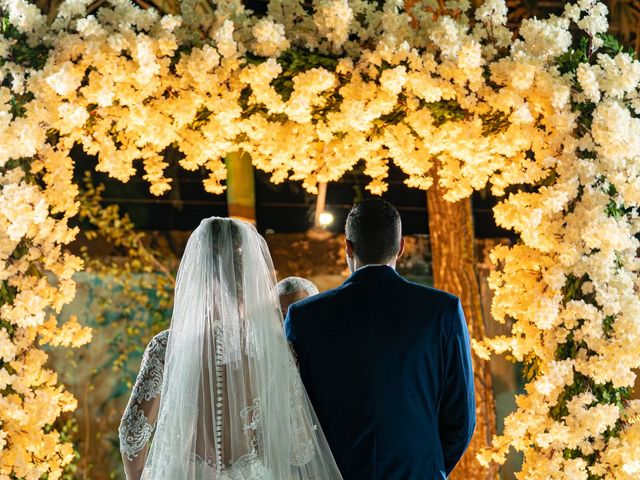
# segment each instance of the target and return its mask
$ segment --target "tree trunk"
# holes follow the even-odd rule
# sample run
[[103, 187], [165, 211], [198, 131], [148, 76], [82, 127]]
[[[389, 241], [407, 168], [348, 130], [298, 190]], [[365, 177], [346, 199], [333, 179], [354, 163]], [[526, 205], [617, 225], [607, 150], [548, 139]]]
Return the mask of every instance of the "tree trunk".
[[255, 184], [253, 166], [249, 155], [242, 152], [234, 152], [226, 156], [227, 177], [226, 186], [227, 200], [229, 217], [242, 219], [255, 224], [256, 220], [255, 201]]
[[[461, 299], [471, 337], [477, 339], [484, 338], [484, 326], [479, 283], [477, 273], [471, 200], [467, 199], [454, 203], [446, 201], [444, 197], [445, 190], [438, 185], [438, 179], [435, 174], [434, 185], [428, 190], [427, 195], [430, 241], [432, 252], [434, 287], [453, 293]], [[494, 480], [498, 477], [497, 466], [486, 470], [476, 461], [476, 456], [480, 449], [489, 445], [492, 437], [495, 433], [495, 408], [493, 396], [491, 372], [489, 362], [479, 359], [474, 353], [473, 358], [476, 398], [477, 427], [469, 448], [449, 478], [456, 480]]]

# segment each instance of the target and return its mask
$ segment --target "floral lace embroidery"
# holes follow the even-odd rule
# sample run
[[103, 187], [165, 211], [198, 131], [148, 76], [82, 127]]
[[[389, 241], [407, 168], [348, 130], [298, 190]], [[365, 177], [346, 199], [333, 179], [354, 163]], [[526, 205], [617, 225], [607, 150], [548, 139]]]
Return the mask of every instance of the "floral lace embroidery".
[[237, 459], [234, 463], [234, 465], [258, 457], [258, 453], [259, 448], [258, 441], [258, 436], [257, 432], [261, 425], [262, 417], [259, 399], [254, 399], [252, 405], [241, 409], [240, 416], [244, 424], [243, 428], [245, 432], [253, 431], [254, 433], [251, 439], [251, 452]]
[[155, 423], [149, 422], [142, 408], [143, 402], [150, 402], [161, 394], [163, 378], [164, 364], [169, 330], [165, 330], [154, 337], [146, 348], [139, 373], [135, 383], [130, 401], [121, 421], [119, 429], [120, 447], [121, 452], [131, 460], [142, 450], [149, 441], [155, 428]]
[[237, 459], [233, 464], [229, 470], [223, 471], [220, 480], [263, 480], [269, 478], [267, 471], [261, 461], [255, 453], [249, 453]]
[[[205, 460], [196, 454], [192, 454], [191, 461], [195, 467], [195, 479], [201, 479], [234, 480], [264, 480], [270, 478], [267, 471], [262, 462], [256, 455], [251, 453], [241, 457], [229, 467], [222, 470], [217, 469], [213, 462], [209, 460]], [[150, 475], [149, 470], [145, 469], [142, 476], [141, 480], [150, 480]], [[156, 470], [162, 472], [162, 468]]]
[[168, 336], [169, 331], [165, 330], [154, 337], [149, 344], [143, 356], [140, 372], [133, 389], [132, 396], [132, 400], [140, 403], [143, 401], [149, 401], [156, 397], [160, 394], [162, 389], [164, 365]]
[[262, 480], [269, 478], [266, 470], [260, 459], [255, 454], [251, 453], [241, 457], [228, 468], [221, 470], [217, 469], [211, 463], [202, 459], [197, 455], [192, 456], [192, 461], [196, 467], [196, 478], [201, 479], [238, 480]]
[[258, 399], [254, 399], [254, 403], [252, 405], [245, 408], [240, 412], [240, 415], [245, 424], [243, 429], [246, 431], [252, 430], [256, 431], [259, 427], [261, 422], [261, 415], [260, 404]]
[[120, 449], [122, 453], [130, 460], [137, 456], [138, 452], [143, 449], [148, 442], [154, 430], [154, 426], [148, 423], [147, 419], [143, 411], [138, 409], [138, 405], [135, 404], [126, 410], [119, 429]]

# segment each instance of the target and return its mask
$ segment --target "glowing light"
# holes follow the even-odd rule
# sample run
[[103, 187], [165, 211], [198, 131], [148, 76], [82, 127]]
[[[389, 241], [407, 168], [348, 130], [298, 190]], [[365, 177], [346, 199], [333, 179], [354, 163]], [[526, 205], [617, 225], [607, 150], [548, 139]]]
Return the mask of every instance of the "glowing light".
[[324, 211], [320, 214], [318, 218], [319, 224], [324, 227], [326, 227], [332, 224], [334, 220], [334, 215], [329, 212]]

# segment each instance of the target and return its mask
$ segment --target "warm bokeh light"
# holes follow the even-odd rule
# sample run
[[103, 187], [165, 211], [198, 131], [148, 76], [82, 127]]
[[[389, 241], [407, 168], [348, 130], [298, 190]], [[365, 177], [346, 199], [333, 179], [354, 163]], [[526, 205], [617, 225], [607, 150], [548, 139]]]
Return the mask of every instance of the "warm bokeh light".
[[325, 211], [324, 210], [319, 216], [318, 220], [320, 225], [324, 227], [327, 227], [331, 225], [334, 221], [334, 217], [332, 213]]

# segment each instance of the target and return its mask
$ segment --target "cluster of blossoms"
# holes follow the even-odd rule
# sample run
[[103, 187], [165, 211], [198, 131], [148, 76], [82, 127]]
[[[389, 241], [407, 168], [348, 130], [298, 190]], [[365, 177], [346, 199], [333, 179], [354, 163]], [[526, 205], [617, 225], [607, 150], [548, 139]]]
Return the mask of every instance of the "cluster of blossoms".
[[59, 334], [80, 345], [89, 335], [73, 326], [60, 330], [44, 318], [74, 297], [73, 273], [81, 268], [80, 262], [61, 248], [77, 234], [69, 225], [78, 208], [70, 149], [77, 144], [98, 157], [98, 169], [126, 182], [141, 167], [154, 195], [169, 191], [167, 148], [177, 151], [181, 168], [203, 171], [205, 189], [216, 194], [224, 189], [226, 154], [240, 149], [249, 153], [256, 167], [271, 173], [273, 181], [298, 180], [312, 193], [318, 183], [336, 180], [360, 162], [371, 179], [368, 189], [377, 195], [385, 191], [389, 161], [403, 169], [410, 187], [429, 189], [435, 171], [450, 200], [459, 200], [486, 186], [505, 199], [495, 208], [497, 223], [518, 233], [522, 241], [512, 247], [498, 247], [492, 255], [499, 268], [490, 281], [495, 292], [493, 312], [498, 321], [513, 321], [512, 335], [474, 345], [479, 353], [506, 352], [526, 364], [532, 378], [514, 413], [507, 418], [505, 430], [481, 456], [481, 462], [503, 462], [510, 446], [525, 453], [521, 479], [632, 479], [640, 476], [640, 424], [628, 421], [640, 412], [640, 405], [626, 401], [640, 363], [640, 260], [638, 256], [640, 225], [640, 64], [606, 38], [606, 6], [594, 0], [581, 0], [567, 5], [562, 16], [526, 20], [515, 35], [507, 29], [505, 1], [488, 0], [472, 12], [467, 1], [370, 2], [365, 0], [270, 0], [267, 16], [256, 17], [236, 0], [218, 2], [212, 12], [193, 0], [184, 0], [179, 17], [140, 9], [125, 0], [109, 0], [89, 13], [89, 0], [65, 0], [50, 22], [27, 0], [0, 0], [4, 20], [0, 37], [0, 251], [2, 294], [0, 313], [0, 443], [3, 449], [0, 476], [37, 478], [46, 471], [54, 479], [68, 458], [68, 446], [43, 449], [57, 440], [47, 425], [73, 403], [44, 368], [36, 337], [53, 344]]
[[74, 204], [74, 192], [66, 192], [53, 204], [51, 195], [28, 179], [21, 167], [12, 166], [10, 161], [0, 173], [0, 261], [3, 267], [0, 271], [1, 290], [0, 319], [0, 445], [1, 452], [0, 478], [40, 478], [47, 473], [52, 478], [60, 478], [63, 466], [75, 457], [71, 444], [60, 442], [60, 432], [49, 429], [61, 412], [75, 410], [76, 400], [58, 384], [56, 373], [44, 367], [48, 355], [39, 346], [46, 344], [69, 346], [80, 346], [90, 341], [90, 330], [80, 326], [74, 317], [59, 327], [55, 317], [45, 318], [47, 310], [59, 312], [63, 305], [71, 301], [76, 293], [72, 275], [82, 267], [79, 259], [62, 251], [61, 246], [73, 239], [76, 232], [67, 226], [66, 220], [57, 219], [54, 212]]

